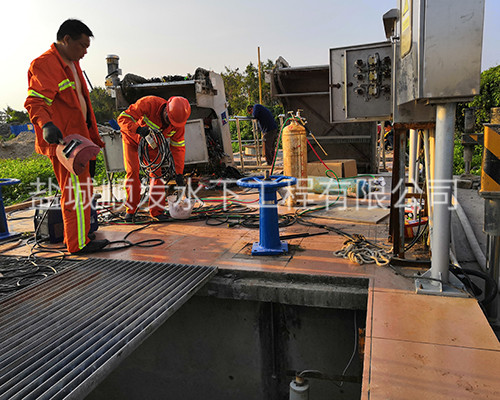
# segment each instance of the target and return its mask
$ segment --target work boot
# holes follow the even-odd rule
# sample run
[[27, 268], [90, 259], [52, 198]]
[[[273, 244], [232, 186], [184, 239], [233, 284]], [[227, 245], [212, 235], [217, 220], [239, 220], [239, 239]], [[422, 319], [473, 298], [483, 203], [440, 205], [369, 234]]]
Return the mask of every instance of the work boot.
[[154, 220], [160, 222], [165, 222], [171, 219], [170, 218], [168, 215], [164, 214], [158, 214], [160, 215], [152, 216], [153, 221]]
[[133, 223], [134, 221], [134, 214], [130, 213], [126, 213], [124, 218], [125, 222], [129, 223]]
[[109, 240], [105, 239], [101, 240], [91, 240], [85, 247], [78, 251], [72, 254], [86, 254], [98, 252], [102, 250], [103, 248], [109, 244]]

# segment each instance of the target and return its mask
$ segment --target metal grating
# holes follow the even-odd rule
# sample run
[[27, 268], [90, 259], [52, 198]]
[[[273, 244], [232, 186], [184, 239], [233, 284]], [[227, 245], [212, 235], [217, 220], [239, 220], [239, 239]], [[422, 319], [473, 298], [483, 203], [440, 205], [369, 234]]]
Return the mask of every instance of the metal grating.
[[89, 259], [39, 284], [0, 301], [0, 399], [81, 399], [91, 392], [119, 363], [135, 349], [217, 272], [217, 267], [196, 266], [115, 260]]

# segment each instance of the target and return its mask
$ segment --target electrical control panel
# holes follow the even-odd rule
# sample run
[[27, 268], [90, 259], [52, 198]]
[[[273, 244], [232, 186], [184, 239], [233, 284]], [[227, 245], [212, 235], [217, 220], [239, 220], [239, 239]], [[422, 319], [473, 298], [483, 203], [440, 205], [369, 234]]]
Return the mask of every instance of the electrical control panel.
[[383, 42], [371, 44], [330, 49], [330, 98], [331, 114], [330, 123], [366, 120], [379, 120], [390, 119], [392, 108], [392, 46], [390, 42]]
[[479, 92], [484, 12], [485, 0], [399, 0], [400, 19], [399, 28], [400, 46], [395, 74], [396, 102], [397, 106], [417, 101], [431, 103], [452, 101], [457, 102], [468, 101]]

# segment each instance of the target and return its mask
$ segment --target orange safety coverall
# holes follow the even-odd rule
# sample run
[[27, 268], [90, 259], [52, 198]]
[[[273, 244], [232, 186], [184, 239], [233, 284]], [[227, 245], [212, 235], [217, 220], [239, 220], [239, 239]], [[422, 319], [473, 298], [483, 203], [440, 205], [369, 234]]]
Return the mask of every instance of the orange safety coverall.
[[45, 123], [52, 122], [59, 128], [62, 133], [63, 137], [76, 133], [89, 139], [100, 147], [105, 147], [100, 138], [87, 87], [78, 62], [74, 63], [81, 85], [81, 90], [87, 105], [87, 116], [84, 118], [76, 90], [75, 80], [72, 70], [62, 59], [54, 44], [51, 48], [31, 63], [28, 73], [28, 96], [24, 105], [35, 128], [36, 137], [35, 148], [36, 152], [48, 156], [51, 161], [61, 192], [61, 204], [64, 228], [64, 238], [68, 251], [72, 253], [79, 251], [89, 242], [88, 233], [90, 229], [90, 217], [92, 194], [92, 183], [88, 170], [78, 176], [69, 173], [56, 157], [56, 145], [47, 143], [43, 138], [42, 128]]
[[[121, 113], [117, 120], [122, 132], [123, 150], [124, 161], [126, 172], [125, 188], [127, 196], [126, 207], [128, 213], [135, 213], [139, 204], [141, 187], [139, 174], [140, 168], [138, 152], [139, 142], [141, 138], [136, 132], [139, 126], [148, 127], [162, 131], [163, 135], [170, 140], [170, 147], [174, 161], [176, 174], [182, 174], [184, 170], [185, 150], [185, 127], [175, 127], [171, 125], [165, 125], [161, 117], [167, 103], [165, 99], [155, 96], [146, 96], [141, 98], [134, 104], [130, 105], [128, 109]], [[150, 175], [150, 190], [149, 205], [150, 215], [154, 217], [165, 212], [165, 187], [161, 175], [161, 168], [154, 173]], [[150, 150], [151, 157], [156, 157], [156, 150]]]

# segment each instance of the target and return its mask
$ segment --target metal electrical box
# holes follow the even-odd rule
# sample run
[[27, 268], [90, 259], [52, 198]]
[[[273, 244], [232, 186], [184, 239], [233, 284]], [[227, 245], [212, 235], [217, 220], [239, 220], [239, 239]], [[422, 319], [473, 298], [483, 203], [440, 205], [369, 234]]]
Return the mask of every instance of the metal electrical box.
[[99, 127], [99, 131], [101, 138], [105, 144], [105, 147], [102, 149], [105, 167], [108, 173], [112, 173], [125, 171], [123, 157], [123, 147], [121, 131], [105, 127]]
[[377, 43], [330, 49], [330, 123], [354, 121], [373, 121], [390, 119], [392, 112], [392, 46], [390, 42]]
[[400, 36], [399, 67], [396, 71], [396, 103], [400, 105], [417, 100], [426, 100], [430, 102], [453, 101], [467, 101], [479, 93], [480, 85], [481, 62], [484, 10], [485, 0], [399, 0], [400, 16]]
[[[206, 144], [205, 130], [202, 118], [193, 120], [188, 120], [185, 127], [185, 165], [207, 163], [209, 160], [208, 150]], [[105, 166], [108, 173], [120, 172], [125, 171], [123, 156], [123, 150], [122, 135], [119, 130], [113, 130], [102, 126], [99, 131], [100, 135], [106, 146], [102, 149], [103, 153]]]
[[205, 163], [209, 161], [208, 152], [206, 144], [206, 140], [203, 119], [197, 119], [195, 120], [188, 120], [185, 127], [185, 147], [186, 151], [185, 156], [185, 165], [194, 164]]

